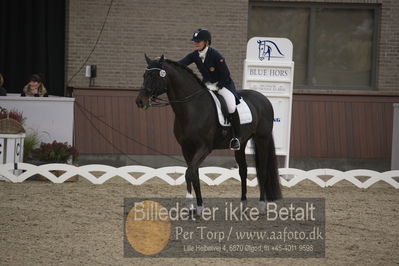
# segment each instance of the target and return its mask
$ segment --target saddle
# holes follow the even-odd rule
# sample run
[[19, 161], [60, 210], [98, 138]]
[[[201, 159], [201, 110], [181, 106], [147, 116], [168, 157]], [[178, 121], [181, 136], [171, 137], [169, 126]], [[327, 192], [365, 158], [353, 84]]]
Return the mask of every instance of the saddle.
[[[228, 120], [228, 111], [227, 106], [223, 97], [216, 92], [209, 90], [209, 92], [214, 100], [217, 111], [218, 117], [219, 122], [221, 126], [227, 127], [231, 126], [230, 122]], [[237, 104], [237, 110], [239, 114], [240, 120], [240, 124], [248, 124], [252, 122], [252, 114], [247, 104], [242, 97], [239, 101], [239, 104]]]

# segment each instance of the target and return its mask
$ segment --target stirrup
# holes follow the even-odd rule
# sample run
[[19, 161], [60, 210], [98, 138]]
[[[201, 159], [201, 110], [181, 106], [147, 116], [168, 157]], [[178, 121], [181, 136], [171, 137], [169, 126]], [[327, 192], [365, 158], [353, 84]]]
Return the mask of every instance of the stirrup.
[[238, 138], [234, 137], [233, 137], [230, 142], [230, 149], [233, 150], [240, 150], [240, 142]]

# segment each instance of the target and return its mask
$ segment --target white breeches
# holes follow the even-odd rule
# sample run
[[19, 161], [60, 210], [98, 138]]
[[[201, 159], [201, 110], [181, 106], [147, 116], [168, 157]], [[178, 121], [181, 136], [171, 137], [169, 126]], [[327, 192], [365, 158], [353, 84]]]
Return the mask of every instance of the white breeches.
[[224, 86], [222, 89], [218, 89], [216, 85], [218, 83], [213, 83], [207, 82], [205, 84], [209, 90], [213, 91], [217, 91], [224, 99], [226, 103], [229, 115], [235, 112], [236, 108], [236, 100], [234, 94], [226, 88]]
[[224, 99], [226, 103], [229, 114], [234, 113], [236, 109], [236, 100], [234, 94], [226, 88], [224, 86], [223, 88], [218, 90], [218, 92]]

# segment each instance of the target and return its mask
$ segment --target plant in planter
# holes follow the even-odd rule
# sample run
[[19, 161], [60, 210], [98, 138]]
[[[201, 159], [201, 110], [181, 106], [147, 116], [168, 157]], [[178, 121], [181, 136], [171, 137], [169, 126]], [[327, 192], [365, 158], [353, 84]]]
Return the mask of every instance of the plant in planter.
[[6, 108], [0, 107], [0, 134], [14, 134], [25, 133], [23, 144], [23, 161], [26, 162], [32, 161], [33, 159], [32, 151], [39, 146], [40, 142], [40, 137], [38, 131], [33, 129], [29, 129], [25, 130], [25, 125], [26, 117], [23, 116], [23, 113], [15, 109], [8, 111]]
[[[0, 137], [1, 143], [0, 148], [0, 152], [2, 159], [1, 164], [6, 163], [21, 163], [23, 159], [22, 153], [23, 149], [25, 134], [25, 130], [23, 124], [25, 119], [22, 114], [23, 113], [16, 110], [7, 111], [7, 109], [0, 107]], [[13, 175], [18, 175], [23, 171], [16, 169], [12, 170]], [[0, 176], [0, 180], [9, 180], [1, 175]]]
[[18, 111], [19, 110], [13, 109], [10, 111], [9, 112], [6, 108], [0, 107], [0, 119], [8, 118], [13, 119], [17, 121], [21, 124], [23, 125], [26, 119], [23, 115], [23, 113]]
[[18, 111], [14, 109], [10, 111], [9, 112], [6, 108], [0, 107], [0, 133], [3, 134], [16, 134], [23, 133], [25, 132], [24, 125], [26, 119], [27, 118], [23, 117], [23, 113]]
[[23, 160], [24, 162], [28, 162], [33, 160], [33, 151], [39, 146], [40, 142], [39, 135], [37, 131], [33, 131], [28, 133], [27, 133], [24, 140], [24, 153]]
[[38, 149], [33, 150], [34, 158], [42, 162], [49, 163], [67, 163], [69, 159], [75, 160], [79, 152], [73, 147], [67, 143], [63, 143], [55, 141], [51, 143], [42, 143]]
[[[34, 161], [31, 161], [37, 164], [58, 163], [66, 163], [71, 162], [76, 160], [78, 155], [78, 151], [73, 147], [67, 143], [65, 143], [54, 141], [51, 143], [41, 143], [39, 148], [33, 150], [32, 153]], [[53, 171], [51, 172], [57, 176], [62, 175], [62, 171]], [[77, 181], [77, 176], [74, 177], [67, 180], [69, 181]], [[42, 177], [37, 179], [42, 180]]]

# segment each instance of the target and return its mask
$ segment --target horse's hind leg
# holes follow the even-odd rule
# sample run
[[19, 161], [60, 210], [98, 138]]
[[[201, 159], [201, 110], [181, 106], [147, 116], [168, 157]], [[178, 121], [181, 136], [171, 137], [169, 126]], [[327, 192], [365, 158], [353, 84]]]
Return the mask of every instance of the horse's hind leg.
[[241, 202], [245, 203], [247, 199], [246, 195], [247, 193], [247, 166], [245, 154], [245, 149], [247, 142], [241, 144], [241, 149], [235, 152], [235, 159], [238, 165], [239, 169], [239, 173], [241, 180]]

